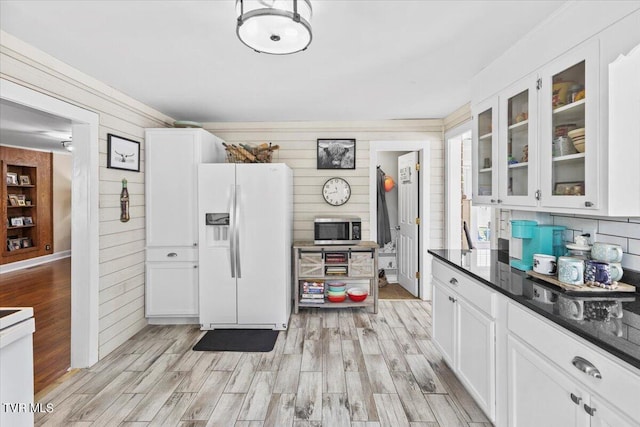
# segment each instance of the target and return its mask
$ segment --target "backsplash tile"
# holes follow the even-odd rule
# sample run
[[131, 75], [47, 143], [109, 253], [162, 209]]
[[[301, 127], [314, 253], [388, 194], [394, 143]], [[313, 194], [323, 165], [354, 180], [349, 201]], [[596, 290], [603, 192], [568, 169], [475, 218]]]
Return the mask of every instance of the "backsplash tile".
[[565, 215], [551, 214], [552, 223], [555, 225], [563, 225], [567, 227], [565, 234], [565, 242], [572, 242], [575, 236], [588, 232], [595, 231], [595, 241], [592, 235], [592, 241], [604, 242], [617, 244], [622, 247], [624, 254], [622, 262], [624, 268], [640, 272], [640, 223], [639, 218], [617, 218], [595, 217], [581, 217]]

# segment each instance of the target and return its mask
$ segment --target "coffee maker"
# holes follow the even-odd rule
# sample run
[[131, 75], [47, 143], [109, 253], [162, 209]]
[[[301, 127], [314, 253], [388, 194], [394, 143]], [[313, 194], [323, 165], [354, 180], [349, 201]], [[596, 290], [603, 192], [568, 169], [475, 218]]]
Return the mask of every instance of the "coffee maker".
[[566, 226], [547, 225], [539, 224], [535, 221], [529, 220], [511, 220], [512, 233], [512, 237], [522, 239], [522, 260], [514, 259], [510, 261], [510, 265], [519, 270], [525, 271], [532, 270], [533, 266], [533, 254], [541, 254], [552, 255], [558, 257], [564, 255], [565, 248], [563, 236]]

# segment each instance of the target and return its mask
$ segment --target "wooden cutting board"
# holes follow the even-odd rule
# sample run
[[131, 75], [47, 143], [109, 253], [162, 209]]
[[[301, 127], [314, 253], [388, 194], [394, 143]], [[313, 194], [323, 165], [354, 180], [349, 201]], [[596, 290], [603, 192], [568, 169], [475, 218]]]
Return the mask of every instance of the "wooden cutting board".
[[531, 270], [525, 272], [530, 276], [540, 279], [546, 282], [560, 287], [569, 291], [599, 294], [607, 293], [626, 292], [635, 292], [637, 287], [621, 282], [617, 282], [618, 286], [614, 289], [607, 289], [599, 287], [594, 287], [586, 285], [580, 286], [561, 282], [554, 276], [545, 275]]

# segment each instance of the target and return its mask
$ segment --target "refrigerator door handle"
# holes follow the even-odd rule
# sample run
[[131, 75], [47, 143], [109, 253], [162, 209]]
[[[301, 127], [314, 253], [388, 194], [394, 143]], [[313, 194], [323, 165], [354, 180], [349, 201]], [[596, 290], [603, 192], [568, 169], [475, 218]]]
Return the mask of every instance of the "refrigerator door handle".
[[235, 266], [236, 266], [235, 237], [234, 239], [236, 225], [235, 210], [236, 197], [235, 186], [231, 184], [231, 191], [229, 211], [230, 215], [230, 222], [229, 243], [230, 261], [231, 275], [232, 279], [236, 277]]
[[240, 222], [240, 207], [241, 203], [240, 198], [240, 187], [238, 184], [235, 188], [235, 225], [234, 229], [235, 233], [235, 239], [236, 263], [237, 279], [241, 278], [241, 273], [240, 250], [239, 246]]

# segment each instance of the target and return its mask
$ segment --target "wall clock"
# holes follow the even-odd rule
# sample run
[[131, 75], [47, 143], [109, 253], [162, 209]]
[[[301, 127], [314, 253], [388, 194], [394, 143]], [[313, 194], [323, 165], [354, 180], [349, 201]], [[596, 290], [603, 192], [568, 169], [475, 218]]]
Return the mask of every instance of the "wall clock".
[[345, 204], [349, 200], [351, 193], [350, 185], [344, 178], [334, 177], [325, 182], [323, 189], [323, 196], [326, 202], [334, 206], [340, 206]]

